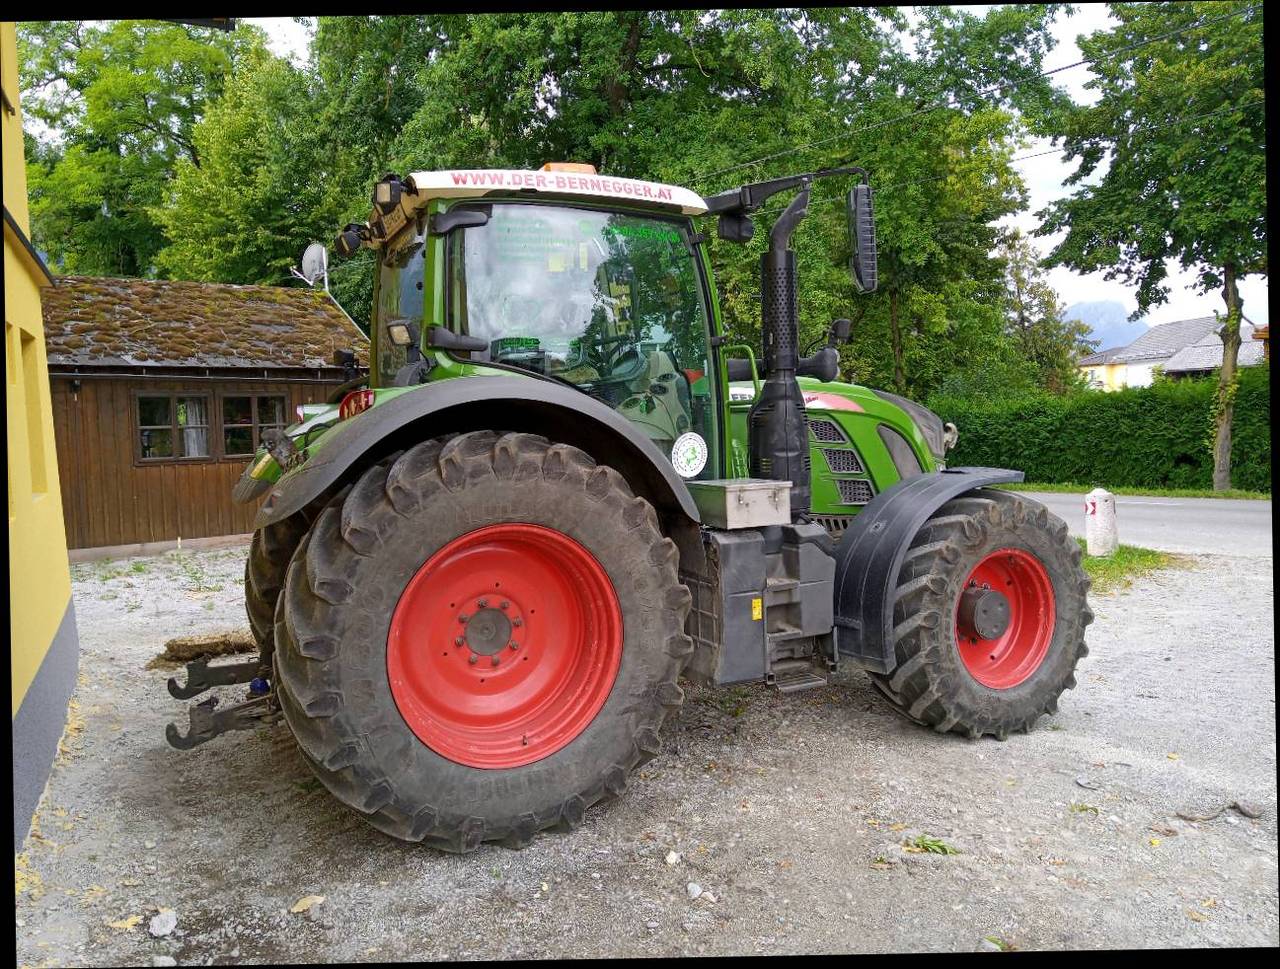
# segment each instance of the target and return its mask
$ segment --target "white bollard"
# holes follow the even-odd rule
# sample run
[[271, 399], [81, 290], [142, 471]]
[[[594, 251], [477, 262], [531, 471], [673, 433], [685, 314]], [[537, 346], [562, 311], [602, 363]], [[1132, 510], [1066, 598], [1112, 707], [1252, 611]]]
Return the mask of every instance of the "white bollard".
[[1096, 488], [1085, 497], [1085, 525], [1086, 551], [1089, 556], [1109, 556], [1115, 553], [1118, 547], [1118, 538], [1114, 495], [1102, 488]]

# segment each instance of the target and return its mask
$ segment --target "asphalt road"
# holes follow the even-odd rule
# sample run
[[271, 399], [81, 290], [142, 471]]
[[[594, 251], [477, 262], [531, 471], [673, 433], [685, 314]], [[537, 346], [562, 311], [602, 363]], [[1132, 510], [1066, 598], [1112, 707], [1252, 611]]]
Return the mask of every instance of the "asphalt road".
[[[1137, 496], [1117, 496], [1115, 500], [1119, 539], [1121, 543], [1179, 553], [1272, 556], [1272, 531], [1271, 504], [1270, 500], [1172, 498]], [[1043, 503], [1067, 523], [1073, 535], [1083, 537], [1085, 524], [1084, 494], [1020, 492]]]

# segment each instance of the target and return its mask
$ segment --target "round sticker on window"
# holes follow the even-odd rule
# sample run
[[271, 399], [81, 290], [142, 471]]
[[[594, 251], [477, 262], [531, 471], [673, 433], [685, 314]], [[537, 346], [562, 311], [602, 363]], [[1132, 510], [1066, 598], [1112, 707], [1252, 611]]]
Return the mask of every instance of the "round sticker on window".
[[681, 435], [674, 443], [671, 454], [671, 461], [677, 473], [686, 478], [693, 478], [702, 471], [708, 461], [708, 450], [705, 440], [696, 432], [688, 432]]

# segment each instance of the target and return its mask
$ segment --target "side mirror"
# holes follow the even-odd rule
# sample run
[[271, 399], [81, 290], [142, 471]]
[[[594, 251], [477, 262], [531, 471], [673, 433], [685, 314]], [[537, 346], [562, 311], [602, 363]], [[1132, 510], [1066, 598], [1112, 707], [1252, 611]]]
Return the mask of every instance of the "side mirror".
[[872, 193], [870, 186], [864, 183], [854, 186], [850, 191], [847, 202], [847, 212], [850, 240], [852, 248], [851, 268], [854, 284], [859, 293], [874, 292], [878, 284], [876, 243]]
[[718, 218], [717, 229], [720, 238], [730, 242], [741, 243], [749, 242], [754, 236], [754, 225], [750, 217], [744, 214], [724, 213]]

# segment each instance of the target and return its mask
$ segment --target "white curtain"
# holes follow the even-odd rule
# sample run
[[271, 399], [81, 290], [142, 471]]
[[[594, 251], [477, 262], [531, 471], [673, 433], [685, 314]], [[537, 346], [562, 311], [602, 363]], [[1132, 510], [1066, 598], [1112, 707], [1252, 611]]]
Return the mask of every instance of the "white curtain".
[[185, 421], [180, 414], [180, 425], [202, 425], [200, 426], [183, 426], [181, 432], [183, 436], [183, 454], [190, 457], [209, 456], [208, 437], [208, 399], [197, 397], [181, 399], [185, 412]]

